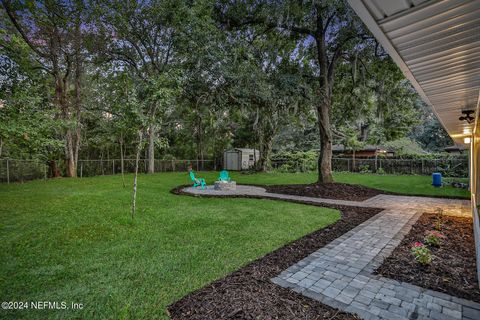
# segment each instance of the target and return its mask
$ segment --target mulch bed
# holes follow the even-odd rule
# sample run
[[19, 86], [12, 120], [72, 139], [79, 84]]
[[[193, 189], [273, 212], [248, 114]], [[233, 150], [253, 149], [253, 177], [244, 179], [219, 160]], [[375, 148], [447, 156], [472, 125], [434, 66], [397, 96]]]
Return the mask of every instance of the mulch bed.
[[406, 282], [466, 299], [480, 302], [480, 292], [478, 285], [476, 272], [475, 249], [472, 218], [444, 216], [441, 232], [447, 237], [439, 248], [432, 247], [433, 260], [430, 265], [423, 267], [415, 261], [410, 250], [413, 243], [417, 241], [423, 242], [425, 232], [433, 229], [436, 218], [434, 213], [424, 213], [401, 243], [376, 271], [379, 275]]
[[[342, 214], [341, 219], [331, 225], [307, 235], [280, 248], [226, 276], [186, 296], [168, 307], [168, 312], [172, 319], [196, 319], [200, 320], [215, 319], [296, 319], [360, 319], [355, 315], [345, 313], [303, 296], [295, 292], [273, 284], [270, 280], [288, 267], [337, 238], [378, 213], [382, 209], [363, 208], [329, 205], [322, 206], [339, 209]], [[176, 194], [184, 194], [179, 186], [171, 191]]]
[[342, 183], [336, 183], [318, 184], [315, 183], [311, 184], [301, 184], [281, 185], [263, 186], [268, 192], [302, 196], [323, 198], [344, 200], [357, 201], [363, 201], [380, 194], [387, 194], [388, 192], [375, 189], [359, 185]]

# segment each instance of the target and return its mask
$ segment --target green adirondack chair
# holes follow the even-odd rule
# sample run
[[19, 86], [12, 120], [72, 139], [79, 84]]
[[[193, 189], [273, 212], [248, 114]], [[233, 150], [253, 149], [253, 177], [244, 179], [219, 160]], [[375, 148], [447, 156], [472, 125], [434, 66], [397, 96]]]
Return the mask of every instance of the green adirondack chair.
[[196, 178], [194, 173], [192, 169], [189, 173], [191, 179], [193, 183], [193, 187], [196, 187], [201, 186], [202, 189], [205, 189], [206, 183], [204, 178]]
[[228, 171], [224, 170], [223, 169], [220, 173], [218, 180], [221, 181], [225, 181], [229, 182], [231, 179], [229, 175]]

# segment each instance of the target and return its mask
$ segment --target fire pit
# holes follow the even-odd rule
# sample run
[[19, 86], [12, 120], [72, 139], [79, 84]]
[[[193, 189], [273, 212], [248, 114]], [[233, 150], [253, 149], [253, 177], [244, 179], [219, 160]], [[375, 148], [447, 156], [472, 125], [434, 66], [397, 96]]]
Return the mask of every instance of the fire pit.
[[232, 190], [236, 190], [236, 182], [234, 181], [223, 181], [219, 180], [221, 181], [215, 181], [214, 186], [214, 190], [227, 191]]

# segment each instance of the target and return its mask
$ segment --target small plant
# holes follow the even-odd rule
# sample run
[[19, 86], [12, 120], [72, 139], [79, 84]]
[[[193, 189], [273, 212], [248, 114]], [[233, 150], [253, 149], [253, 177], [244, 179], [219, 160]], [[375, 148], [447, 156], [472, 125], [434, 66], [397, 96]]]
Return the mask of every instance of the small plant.
[[382, 168], [378, 168], [377, 170], [377, 174], [381, 175], [385, 174], [385, 170]]
[[441, 231], [443, 227], [443, 209], [439, 208], [437, 208], [435, 212], [436, 214], [435, 220], [434, 229], [438, 231]]
[[416, 261], [422, 265], [426, 265], [430, 264], [432, 260], [432, 256], [430, 251], [427, 246], [426, 246], [421, 242], [415, 242], [412, 247], [411, 251], [414, 256]]
[[441, 243], [445, 237], [443, 234], [435, 230], [428, 230], [430, 231], [426, 231], [424, 239], [425, 243], [431, 246], [440, 246]]

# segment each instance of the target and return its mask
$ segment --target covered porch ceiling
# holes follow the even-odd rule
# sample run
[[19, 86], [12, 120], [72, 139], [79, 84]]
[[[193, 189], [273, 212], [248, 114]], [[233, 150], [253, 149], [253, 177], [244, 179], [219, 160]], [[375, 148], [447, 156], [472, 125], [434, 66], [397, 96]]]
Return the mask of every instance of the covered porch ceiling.
[[480, 83], [480, 0], [347, 0], [351, 6], [411, 82], [426, 103], [430, 105], [444, 127], [456, 143], [464, 144], [464, 138], [471, 135], [475, 124], [458, 120], [464, 110], [475, 110], [474, 118], [478, 118]]

